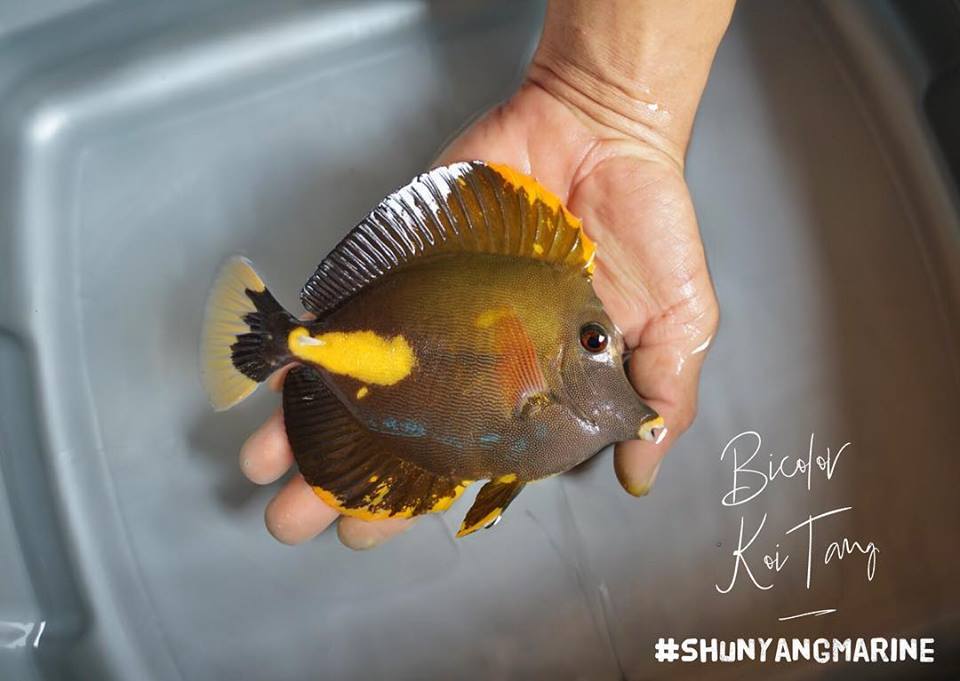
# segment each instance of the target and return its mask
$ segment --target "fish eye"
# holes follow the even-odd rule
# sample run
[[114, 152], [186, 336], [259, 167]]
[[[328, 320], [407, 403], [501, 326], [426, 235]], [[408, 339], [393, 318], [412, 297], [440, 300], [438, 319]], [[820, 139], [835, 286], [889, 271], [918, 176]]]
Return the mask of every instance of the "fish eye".
[[603, 327], [596, 323], [589, 323], [580, 328], [580, 341], [581, 345], [586, 351], [594, 354], [602, 352], [607, 348], [609, 340], [607, 332]]

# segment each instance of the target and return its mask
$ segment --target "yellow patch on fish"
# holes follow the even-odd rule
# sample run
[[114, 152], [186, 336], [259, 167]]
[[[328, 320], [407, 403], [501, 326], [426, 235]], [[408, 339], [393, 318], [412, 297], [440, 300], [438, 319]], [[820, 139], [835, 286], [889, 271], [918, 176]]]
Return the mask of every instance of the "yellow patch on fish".
[[500, 307], [491, 308], [478, 315], [475, 321], [477, 328], [485, 329], [493, 326], [503, 319], [512, 315], [513, 311], [507, 306], [498, 306]]
[[366, 503], [371, 506], [375, 506], [381, 503], [389, 492], [390, 488], [388, 481], [383, 481], [375, 488], [372, 495], [365, 499]]
[[395, 384], [409, 376], [416, 362], [412, 348], [402, 335], [385, 338], [371, 331], [331, 332], [312, 337], [305, 327], [295, 327], [288, 336], [288, 345], [291, 353], [299, 359], [318, 365], [333, 373], [349, 376], [365, 383], [387, 386]]
[[369, 389], [367, 386], [363, 386], [357, 390], [356, 395], [356, 399], [362, 399], [369, 394]]
[[659, 445], [668, 432], [663, 417], [658, 416], [652, 419], [649, 419], [642, 424], [638, 432], [638, 439], [652, 442]]
[[[375, 489], [372, 496], [364, 500], [367, 506], [359, 507], [345, 507], [343, 503], [335, 494], [318, 486], [311, 487], [315, 494], [327, 505], [345, 516], [354, 517], [367, 521], [391, 518], [409, 518], [413, 516], [414, 505], [410, 505], [395, 511], [385, 508], [375, 510], [370, 508], [382, 502], [390, 490], [388, 482], [383, 480]], [[464, 480], [461, 484], [457, 485], [451, 495], [438, 498], [427, 512], [438, 512], [447, 510], [473, 480]], [[379, 478], [374, 475], [368, 480], [375, 483]]]
[[462, 524], [456, 536], [459, 538], [470, 534], [480, 529], [485, 527], [496, 520], [502, 513], [503, 509], [499, 507], [496, 507], [474, 524], [467, 526], [465, 520]]
[[429, 512], [437, 512], [445, 510], [451, 506], [454, 501], [458, 498], [472, 481], [463, 481], [462, 484], [456, 486], [452, 495], [439, 498], [435, 504], [431, 507]]
[[326, 504], [343, 515], [369, 521], [372, 520], [380, 520], [388, 518], [407, 518], [412, 517], [414, 506], [409, 506], [405, 507], [396, 511], [392, 511], [389, 509], [382, 509], [372, 510], [366, 507], [354, 508], [347, 508], [336, 495], [318, 486], [313, 486], [314, 493]]

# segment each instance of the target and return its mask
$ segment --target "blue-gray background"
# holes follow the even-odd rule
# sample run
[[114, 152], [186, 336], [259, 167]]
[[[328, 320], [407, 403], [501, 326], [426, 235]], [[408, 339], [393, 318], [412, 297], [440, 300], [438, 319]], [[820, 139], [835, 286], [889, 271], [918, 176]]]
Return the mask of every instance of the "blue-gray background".
[[[378, 551], [357, 554], [341, 548], [331, 533], [294, 550], [277, 544], [262, 529], [262, 510], [274, 488], [258, 489], [243, 480], [234, 462], [238, 445], [278, 400], [265, 393], [227, 414], [211, 414], [198, 385], [196, 351], [204, 296], [219, 260], [236, 251], [250, 256], [287, 305], [320, 258], [380, 197], [421, 170], [461, 126], [511, 92], [536, 41], [543, 6], [516, 2], [124, 2], [0, 0], [0, 679], [110, 679], [704, 678], [703, 668], [653, 663], [655, 637], [763, 635], [937, 635], [942, 674], [960, 623], [958, 453], [960, 256], [957, 206], [921, 115], [924, 67], [905, 46], [883, 3], [743, 2], [721, 48], [695, 130], [687, 170], [723, 312], [722, 327], [704, 371], [699, 419], [666, 460], [651, 497], [638, 501], [619, 491], [607, 452], [582, 471], [534, 485], [521, 496], [497, 529], [460, 542], [451, 536], [472, 495]], [[780, 481], [742, 510], [720, 507], [732, 477], [718, 455], [729, 438], [749, 428], [762, 432], [767, 451], [803, 457], [812, 431], [820, 448], [851, 442], [830, 482]], [[816, 567], [811, 590], [804, 589], [802, 546], [781, 533], [810, 514], [842, 506], [855, 508], [825, 528], [823, 542], [844, 536], [878, 543], [876, 578], [868, 583], [860, 557]], [[768, 514], [765, 550], [778, 541], [794, 555], [769, 592], [741, 583], [724, 596], [713, 585], [729, 581], [741, 511], [752, 528]], [[811, 678], [823, 667], [713, 666], [710, 678]], [[778, 617], [821, 608], [838, 608], [831, 616], [780, 623]], [[919, 669], [876, 668], [868, 673], [902, 679]]]

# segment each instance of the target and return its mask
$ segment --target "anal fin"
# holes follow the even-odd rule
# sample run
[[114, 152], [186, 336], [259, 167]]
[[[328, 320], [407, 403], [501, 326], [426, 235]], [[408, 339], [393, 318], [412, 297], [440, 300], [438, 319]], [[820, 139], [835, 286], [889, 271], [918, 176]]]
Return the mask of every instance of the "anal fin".
[[307, 366], [296, 366], [287, 376], [284, 383], [283, 408], [286, 431], [301, 474], [322, 500], [342, 514], [368, 520], [413, 516], [445, 510], [462, 493], [469, 481], [440, 476], [392, 454], [384, 437], [366, 430], [327, 388], [318, 372]]
[[511, 474], [490, 481], [482, 487], [462, 523], [456, 537], [463, 537], [497, 522], [507, 507], [524, 487], [526, 483], [518, 480], [515, 475]]

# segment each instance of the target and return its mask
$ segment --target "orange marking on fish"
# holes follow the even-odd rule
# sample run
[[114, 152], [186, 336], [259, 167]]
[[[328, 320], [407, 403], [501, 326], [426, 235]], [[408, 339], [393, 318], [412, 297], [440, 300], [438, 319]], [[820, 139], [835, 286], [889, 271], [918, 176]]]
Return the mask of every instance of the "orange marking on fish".
[[[531, 205], [540, 200], [554, 214], [559, 213], [566, 227], [578, 231], [579, 244], [572, 252], [588, 275], [592, 275], [595, 267], [594, 260], [597, 246], [585, 233], [580, 219], [568, 210], [559, 197], [531, 176], [520, 173], [505, 164], [487, 163], [488, 167], [501, 176], [505, 182], [524, 194]], [[535, 242], [532, 247], [535, 254], [539, 256], [544, 255], [546, 245], [548, 249], [561, 225], [554, 225], [552, 229], [544, 230], [540, 236], [541, 242]]]
[[523, 174], [504, 164], [488, 163], [487, 165], [498, 174], [510, 185], [516, 189], [525, 193], [531, 205], [538, 199], [554, 212], [561, 210], [567, 212], [559, 197], [531, 176]]
[[546, 380], [540, 367], [535, 347], [522, 322], [512, 310], [504, 306], [487, 310], [477, 318], [477, 327], [492, 330], [494, 347], [498, 356], [498, 372], [505, 399], [510, 407], [514, 408], [530, 395], [547, 391]]

